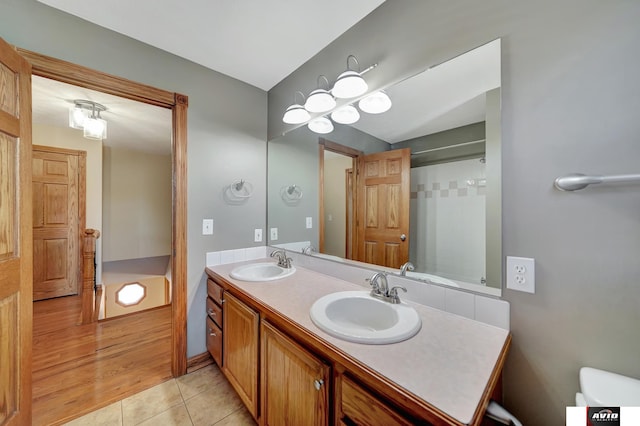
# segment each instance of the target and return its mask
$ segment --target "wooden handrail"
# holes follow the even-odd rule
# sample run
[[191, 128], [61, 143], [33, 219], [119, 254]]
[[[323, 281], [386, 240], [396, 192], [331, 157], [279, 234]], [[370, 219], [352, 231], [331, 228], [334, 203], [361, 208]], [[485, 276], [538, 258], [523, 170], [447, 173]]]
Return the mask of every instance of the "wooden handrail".
[[96, 304], [96, 261], [95, 257], [96, 249], [96, 241], [100, 236], [100, 231], [93, 229], [85, 229], [83, 237], [83, 257], [82, 308], [82, 323], [87, 324], [97, 321], [98, 313], [98, 308]]

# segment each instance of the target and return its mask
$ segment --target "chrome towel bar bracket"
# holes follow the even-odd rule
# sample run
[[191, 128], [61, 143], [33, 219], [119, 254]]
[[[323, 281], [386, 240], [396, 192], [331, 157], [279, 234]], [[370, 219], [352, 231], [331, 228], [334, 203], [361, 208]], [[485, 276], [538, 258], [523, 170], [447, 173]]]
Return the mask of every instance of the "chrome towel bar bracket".
[[591, 184], [612, 183], [635, 182], [640, 182], [640, 174], [630, 174], [605, 176], [601, 175], [587, 175], [576, 173], [556, 178], [554, 184], [557, 189], [564, 191], [573, 191], [583, 189]]

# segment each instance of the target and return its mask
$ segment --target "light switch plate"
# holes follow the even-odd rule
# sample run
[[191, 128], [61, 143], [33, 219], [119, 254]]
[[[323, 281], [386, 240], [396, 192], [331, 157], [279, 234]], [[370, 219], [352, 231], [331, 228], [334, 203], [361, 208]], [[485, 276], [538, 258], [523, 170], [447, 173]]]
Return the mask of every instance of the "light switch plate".
[[213, 233], [213, 219], [203, 219], [202, 231], [202, 235], [212, 235]]
[[307, 229], [311, 229], [312, 227], [312, 217], [306, 217], [306, 227]]
[[262, 242], [262, 229], [260, 228], [256, 228], [254, 231], [254, 242]]
[[278, 240], [278, 228], [270, 228], [270, 239], [271, 241], [275, 241]]
[[535, 260], [531, 258], [513, 257], [507, 256], [506, 263], [506, 270], [507, 288], [530, 293], [535, 293]]

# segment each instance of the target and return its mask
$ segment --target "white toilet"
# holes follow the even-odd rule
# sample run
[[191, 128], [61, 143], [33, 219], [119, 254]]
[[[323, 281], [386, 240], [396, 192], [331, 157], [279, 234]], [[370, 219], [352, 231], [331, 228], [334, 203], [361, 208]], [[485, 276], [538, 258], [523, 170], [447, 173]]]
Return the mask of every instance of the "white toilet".
[[576, 393], [576, 406], [585, 406], [604, 407], [608, 406], [619, 407], [636, 407], [640, 406], [640, 380], [606, 371], [588, 367], [582, 367], [579, 374], [580, 380], [580, 388], [581, 392]]

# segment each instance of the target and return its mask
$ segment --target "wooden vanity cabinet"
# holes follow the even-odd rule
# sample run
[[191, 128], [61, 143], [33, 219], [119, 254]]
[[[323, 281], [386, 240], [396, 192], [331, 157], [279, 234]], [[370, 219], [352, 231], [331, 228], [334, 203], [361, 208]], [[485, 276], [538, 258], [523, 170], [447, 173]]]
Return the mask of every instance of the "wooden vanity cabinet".
[[335, 395], [337, 424], [346, 425], [379, 426], [409, 426], [417, 424], [408, 420], [389, 407], [389, 403], [384, 401], [358, 384], [347, 376], [343, 374], [337, 374], [335, 380]]
[[330, 420], [329, 409], [330, 367], [264, 320], [260, 326], [261, 348], [261, 372], [262, 424], [266, 426], [293, 425], [327, 426]]
[[207, 279], [207, 290], [208, 296], [206, 302], [207, 319], [206, 322], [206, 346], [208, 351], [211, 355], [218, 366], [222, 366], [223, 339], [222, 326], [222, 300], [223, 288], [217, 283], [211, 279]]
[[227, 378], [238, 394], [253, 417], [258, 419], [258, 404], [259, 332], [259, 314], [225, 290], [223, 297], [224, 301], [223, 316], [223, 355], [222, 370]]

